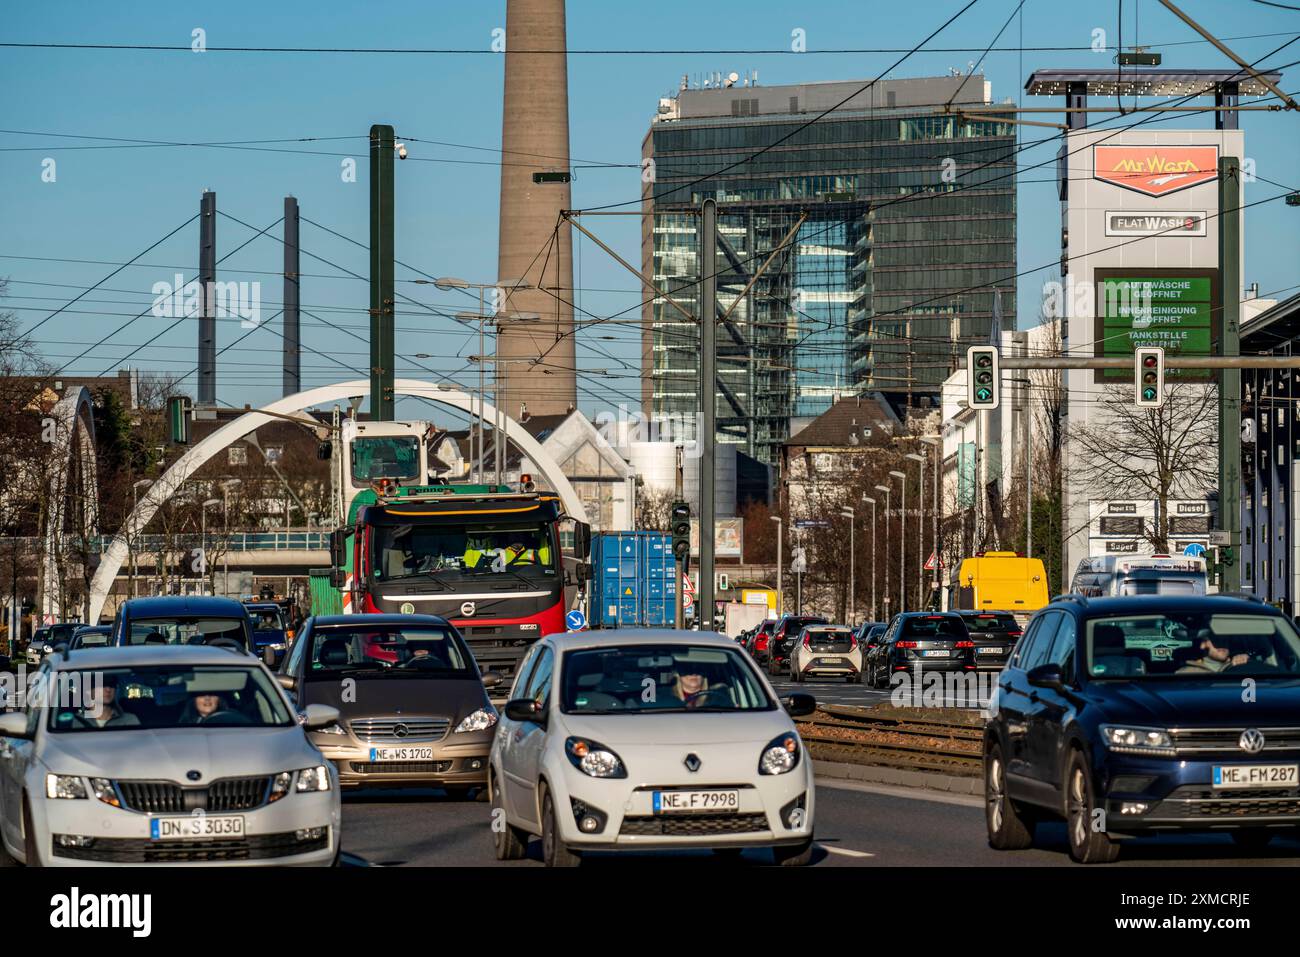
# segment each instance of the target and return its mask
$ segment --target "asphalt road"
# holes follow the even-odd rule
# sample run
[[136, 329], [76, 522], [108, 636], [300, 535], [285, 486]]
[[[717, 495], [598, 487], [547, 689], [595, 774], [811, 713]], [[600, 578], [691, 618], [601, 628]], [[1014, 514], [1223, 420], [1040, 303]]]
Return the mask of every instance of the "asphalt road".
[[[978, 798], [918, 791], [910, 789], [823, 780], [818, 783], [816, 819], [817, 844], [813, 866], [1075, 866], [1068, 857], [1063, 823], [1039, 826], [1037, 847], [1026, 851], [999, 852], [987, 847], [982, 805]], [[540, 841], [532, 840], [527, 861], [498, 863], [492, 855], [489, 806], [483, 801], [451, 801], [437, 791], [373, 791], [344, 794], [344, 849], [348, 863], [373, 865], [541, 867]], [[1228, 836], [1168, 836], [1129, 842], [1115, 866], [1295, 866], [1300, 853], [1300, 839], [1277, 839], [1262, 852], [1240, 850]], [[736, 860], [717, 857], [708, 852], [683, 851], [670, 853], [592, 854], [583, 866], [627, 868], [653, 862], [667, 866], [725, 867], [770, 865], [769, 853], [749, 850]]]

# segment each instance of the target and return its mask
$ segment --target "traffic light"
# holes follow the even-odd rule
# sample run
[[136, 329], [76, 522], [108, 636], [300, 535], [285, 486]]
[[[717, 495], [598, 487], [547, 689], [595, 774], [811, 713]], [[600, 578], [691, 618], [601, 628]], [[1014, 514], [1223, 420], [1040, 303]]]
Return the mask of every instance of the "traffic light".
[[971, 346], [967, 352], [968, 407], [973, 410], [995, 410], [1000, 404], [1000, 374], [999, 349], [994, 346]]
[[1164, 389], [1165, 361], [1163, 348], [1155, 347], [1142, 347], [1135, 350], [1134, 382], [1135, 386], [1135, 404], [1140, 407], [1160, 407], [1164, 402]]
[[690, 554], [690, 507], [688, 503], [683, 501], [675, 501], [671, 509], [671, 526], [673, 555], [679, 561], [683, 563], [683, 568], [688, 563]]
[[192, 405], [188, 396], [172, 396], [167, 399], [168, 416], [170, 435], [170, 441], [174, 444], [188, 444], [190, 436], [190, 416]]

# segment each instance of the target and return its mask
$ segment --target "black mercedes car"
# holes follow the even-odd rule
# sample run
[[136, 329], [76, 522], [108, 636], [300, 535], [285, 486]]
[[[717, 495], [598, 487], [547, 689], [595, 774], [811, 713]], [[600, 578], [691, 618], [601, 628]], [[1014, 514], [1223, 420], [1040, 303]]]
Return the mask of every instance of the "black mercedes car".
[[990, 706], [983, 746], [988, 841], [997, 850], [1030, 847], [1036, 823], [1046, 818], [1065, 818], [1071, 858], [1082, 863], [1114, 861], [1124, 839], [1159, 831], [1227, 832], [1243, 846], [1260, 846], [1300, 825], [1300, 633], [1288, 616], [1256, 599], [1221, 596], [1140, 596], [1088, 599], [1072, 595], [1057, 599], [1035, 614], [1000, 679]]

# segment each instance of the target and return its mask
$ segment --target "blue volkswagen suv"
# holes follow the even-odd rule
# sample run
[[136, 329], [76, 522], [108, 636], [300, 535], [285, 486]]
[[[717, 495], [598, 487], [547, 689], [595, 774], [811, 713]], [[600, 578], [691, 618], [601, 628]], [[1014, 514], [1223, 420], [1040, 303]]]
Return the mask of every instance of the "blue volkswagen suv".
[[1289, 617], [1256, 599], [1219, 596], [1145, 596], [1091, 599], [1071, 595], [1056, 599], [1035, 615], [1015, 649], [990, 702], [983, 746], [988, 841], [996, 850], [1031, 847], [1035, 822], [1050, 817], [1066, 819], [1071, 858], [1082, 863], [1114, 861], [1124, 838], [1160, 831], [1227, 831], [1240, 844], [1259, 848], [1279, 833], [1295, 834], [1300, 814], [1300, 634]]

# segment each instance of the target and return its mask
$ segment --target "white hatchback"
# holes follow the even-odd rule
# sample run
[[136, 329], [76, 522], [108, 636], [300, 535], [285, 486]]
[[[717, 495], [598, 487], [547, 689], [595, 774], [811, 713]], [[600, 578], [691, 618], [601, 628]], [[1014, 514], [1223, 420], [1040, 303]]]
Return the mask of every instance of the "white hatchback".
[[583, 851], [703, 848], [734, 852], [753, 847], [771, 848], [778, 864], [803, 865], [811, 859], [814, 829], [814, 787], [812, 763], [790, 717], [814, 711], [812, 696], [795, 694], [781, 701], [736, 642], [719, 634], [693, 631], [614, 630], [552, 635], [536, 642], [521, 666], [494, 739], [488, 771], [497, 859], [522, 859], [529, 835], [541, 836], [544, 861], [550, 866], [576, 866]]
[[263, 664], [249, 656], [213, 646], [86, 649], [48, 656], [34, 682], [23, 711], [0, 715], [0, 837], [8, 854], [30, 866], [150, 864], [267, 864], [328, 865], [338, 859], [340, 808], [337, 771], [309, 741], [304, 730], [337, 722], [337, 709], [311, 704], [301, 718]]

